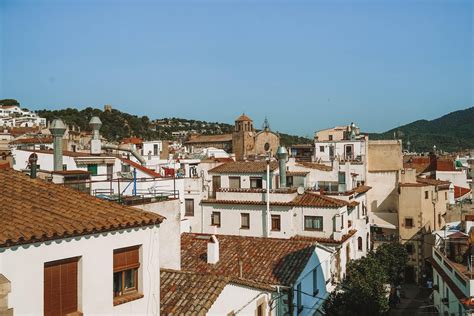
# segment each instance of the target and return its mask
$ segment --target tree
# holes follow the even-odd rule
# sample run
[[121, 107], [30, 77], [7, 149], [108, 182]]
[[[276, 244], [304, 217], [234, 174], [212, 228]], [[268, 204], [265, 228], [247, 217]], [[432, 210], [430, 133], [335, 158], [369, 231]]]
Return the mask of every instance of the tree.
[[344, 316], [368, 315], [373, 316], [386, 314], [389, 308], [389, 304], [385, 286], [388, 281], [388, 277], [383, 267], [373, 254], [369, 254], [368, 256], [357, 260], [350, 261], [347, 270], [347, 277], [343, 280], [340, 290], [333, 291], [325, 302], [323, 307], [327, 315]]
[[401, 275], [403, 274], [406, 264], [408, 260], [408, 254], [405, 247], [399, 243], [385, 243], [378, 247], [375, 253], [375, 258], [379, 261], [383, 268], [386, 272], [389, 278], [390, 283], [395, 284], [399, 284], [401, 280]]
[[0, 100], [0, 105], [9, 106], [19, 106], [20, 104], [17, 100], [13, 99], [4, 99]]

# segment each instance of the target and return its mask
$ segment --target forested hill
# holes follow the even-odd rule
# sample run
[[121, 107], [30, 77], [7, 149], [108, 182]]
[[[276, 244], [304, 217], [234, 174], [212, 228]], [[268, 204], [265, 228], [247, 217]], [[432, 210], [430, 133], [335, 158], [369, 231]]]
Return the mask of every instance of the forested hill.
[[394, 135], [398, 138], [402, 138], [405, 149], [408, 140], [411, 142], [411, 150], [420, 152], [432, 150], [433, 146], [436, 145], [437, 149], [450, 152], [460, 151], [468, 149], [474, 149], [474, 106], [466, 109], [452, 112], [441, 117], [430, 121], [426, 120], [420, 120], [395, 128], [383, 133], [374, 134], [370, 134], [370, 139], [393, 139]]
[[[136, 116], [113, 109], [110, 111], [104, 111], [89, 107], [82, 110], [69, 108], [60, 110], [39, 110], [37, 113], [51, 122], [54, 118], [60, 118], [68, 124], [73, 124], [77, 126], [82, 130], [90, 130], [88, 123], [92, 116], [99, 116], [103, 124], [101, 130], [101, 134], [110, 141], [118, 141], [125, 137], [136, 136], [146, 140], [157, 139], [169, 140], [176, 139], [172, 132], [191, 131], [206, 135], [213, 135], [231, 133], [233, 129], [233, 125], [222, 123], [176, 118], [165, 118], [152, 120], [146, 116]], [[310, 144], [312, 140], [302, 137], [281, 133], [281, 143], [285, 146], [297, 144]]]

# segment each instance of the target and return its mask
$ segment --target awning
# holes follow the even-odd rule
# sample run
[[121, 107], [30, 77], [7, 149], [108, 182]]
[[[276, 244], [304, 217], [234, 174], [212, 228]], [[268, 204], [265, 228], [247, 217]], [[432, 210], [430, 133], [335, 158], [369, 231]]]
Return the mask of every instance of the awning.
[[389, 229], [397, 229], [398, 223], [398, 214], [396, 213], [372, 213], [371, 220], [371, 226], [373, 227], [377, 227]]

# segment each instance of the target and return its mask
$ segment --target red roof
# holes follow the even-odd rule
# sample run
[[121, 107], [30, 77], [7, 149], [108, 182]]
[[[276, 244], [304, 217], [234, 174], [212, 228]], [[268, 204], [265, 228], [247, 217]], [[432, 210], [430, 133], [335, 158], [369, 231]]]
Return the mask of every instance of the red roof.
[[143, 144], [143, 140], [141, 138], [135, 137], [131, 137], [129, 138], [124, 138], [122, 141], [122, 143], [127, 144], [132, 144], [139, 145]]
[[466, 195], [471, 192], [471, 189], [467, 188], [460, 187], [458, 186], [454, 186], [454, 194], [456, 199], [457, 199]]
[[161, 177], [161, 175], [160, 174], [137, 163], [125, 158], [120, 158], [122, 161], [145, 173], [151, 176], [152, 177]]

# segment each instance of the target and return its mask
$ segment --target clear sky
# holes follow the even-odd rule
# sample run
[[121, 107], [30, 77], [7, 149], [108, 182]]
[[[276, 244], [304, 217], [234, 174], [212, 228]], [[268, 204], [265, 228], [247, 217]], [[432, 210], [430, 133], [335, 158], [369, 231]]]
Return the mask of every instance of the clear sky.
[[102, 108], [104, 104], [111, 104], [117, 109], [151, 118], [180, 117], [232, 123], [243, 111], [253, 118], [255, 126], [260, 127], [266, 115], [273, 130], [309, 136], [316, 130], [353, 121], [364, 131], [383, 131], [420, 118], [432, 119], [449, 112], [474, 105], [473, 50], [474, 1], [295, 1], [104, 1], [0, 0], [0, 98], [15, 98], [30, 109], [95, 106]]

